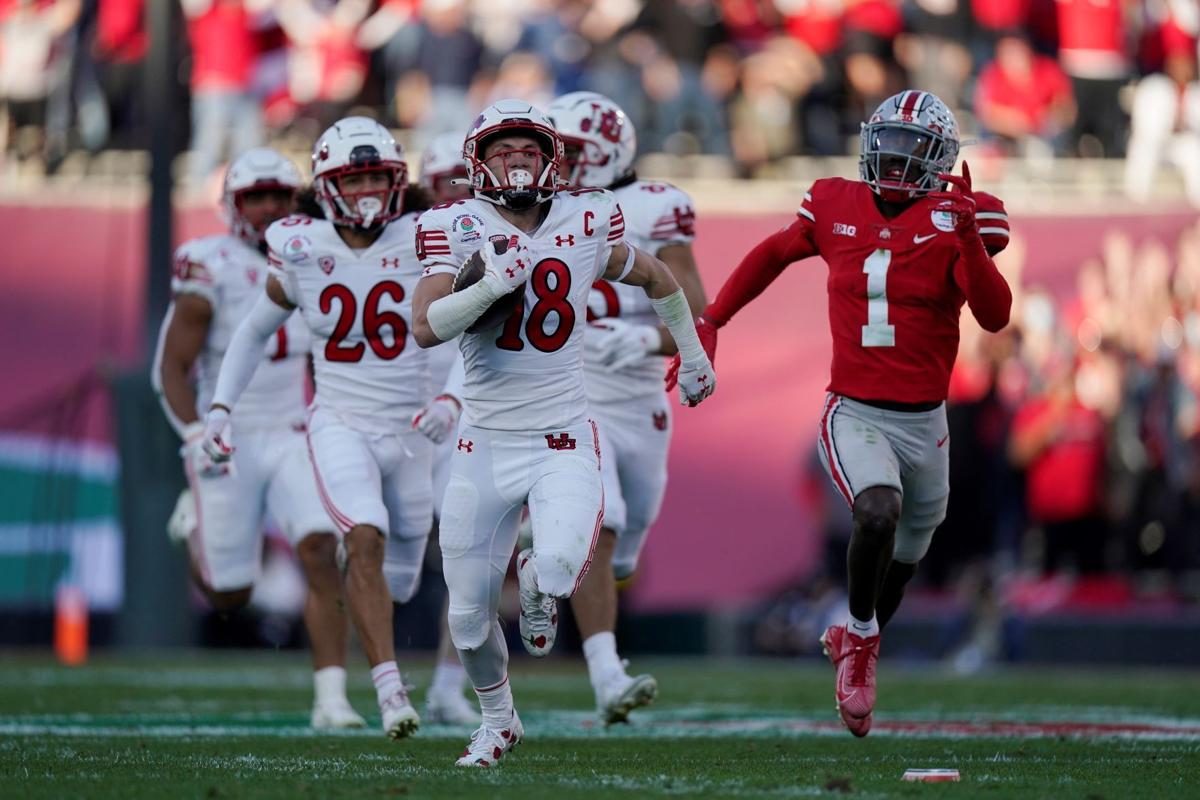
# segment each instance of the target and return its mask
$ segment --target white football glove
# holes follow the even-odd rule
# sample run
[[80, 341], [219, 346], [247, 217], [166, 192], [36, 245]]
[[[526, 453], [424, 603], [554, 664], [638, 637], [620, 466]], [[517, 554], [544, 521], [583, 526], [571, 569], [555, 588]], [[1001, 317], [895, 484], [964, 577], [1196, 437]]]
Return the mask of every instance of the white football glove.
[[649, 355], [659, 352], [662, 347], [662, 338], [657, 326], [630, 323], [616, 318], [604, 318], [591, 323], [584, 339], [584, 346], [590, 356], [612, 371], [619, 371], [640, 361]]
[[461, 405], [458, 400], [451, 395], [445, 394], [439, 396], [415, 414], [412, 419], [412, 427], [435, 444], [440, 444], [452, 433], [456, 430], [461, 411]]
[[716, 374], [710, 361], [706, 357], [701, 361], [693, 363], [682, 362], [678, 375], [678, 384], [681, 404], [692, 407], [697, 405], [714, 392], [716, 383]]
[[207, 415], [203, 424], [203, 430], [200, 441], [203, 450], [214, 463], [219, 464], [229, 462], [235, 449], [227, 441], [227, 432], [230, 416], [229, 411], [223, 408], [212, 408]]
[[184, 488], [180, 494], [172, 514], [167, 523], [167, 531], [169, 539], [176, 544], [187, 542], [191, 535], [196, 529], [198, 525], [198, 517], [195, 500], [190, 488]]
[[[231, 472], [232, 465], [227, 457], [223, 460], [215, 458], [205, 446], [206, 423], [197, 421], [187, 425], [184, 430], [184, 442], [179, 451], [181, 456], [194, 474], [201, 478], [210, 478], [225, 475]], [[228, 451], [232, 455], [232, 448], [222, 442], [223, 446], [228, 447]]]
[[529, 251], [515, 235], [509, 238], [505, 252], [500, 254], [495, 253], [497, 243], [489, 241], [481, 250], [486, 268], [481, 281], [485, 282], [500, 298], [527, 282], [533, 266]]

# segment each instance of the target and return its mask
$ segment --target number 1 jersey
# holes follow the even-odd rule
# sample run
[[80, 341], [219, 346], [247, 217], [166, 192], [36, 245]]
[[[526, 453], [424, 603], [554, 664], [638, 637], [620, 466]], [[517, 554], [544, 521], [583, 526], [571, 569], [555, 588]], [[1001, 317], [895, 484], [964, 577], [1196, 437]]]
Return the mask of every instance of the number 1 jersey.
[[480, 428], [515, 431], [564, 429], [586, 421], [588, 410], [582, 371], [582, 338], [586, 325], [587, 301], [592, 285], [604, 272], [612, 248], [623, 241], [624, 219], [613, 193], [603, 190], [560, 191], [549, 203], [548, 214], [536, 230], [527, 234], [504, 219], [492, 204], [472, 198], [436, 207], [420, 216], [417, 248], [427, 275], [456, 273], [465, 260], [488, 243], [490, 235], [517, 236], [530, 251], [531, 273], [523, 288], [523, 301], [504, 324], [483, 332], [462, 334], [460, 342], [466, 369], [463, 391], [465, 423]]
[[[958, 352], [960, 310], [966, 298], [954, 273], [965, 268], [959, 258], [951, 214], [938, 209], [938, 201], [922, 197], [893, 219], [885, 218], [877, 208], [871, 188], [860, 181], [832, 178], [817, 180], [805, 195], [794, 226], [828, 264], [828, 311], [833, 344], [830, 391], [858, 399], [908, 403], [940, 402], [946, 398], [950, 373]], [[1008, 243], [1009, 226], [1002, 202], [990, 195], [976, 191], [978, 225], [986, 248], [993, 255]]]

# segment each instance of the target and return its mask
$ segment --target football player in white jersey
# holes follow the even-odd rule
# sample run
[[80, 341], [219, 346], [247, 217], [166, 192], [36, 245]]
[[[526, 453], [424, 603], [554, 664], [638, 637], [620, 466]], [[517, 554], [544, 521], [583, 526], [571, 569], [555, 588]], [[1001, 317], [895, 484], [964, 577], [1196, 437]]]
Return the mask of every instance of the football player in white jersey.
[[236, 327], [254, 305], [267, 278], [265, 232], [269, 224], [289, 214], [303, 179], [292, 162], [269, 148], [255, 148], [234, 159], [224, 178], [223, 209], [230, 233], [199, 238], [186, 243], [176, 251], [172, 284], [174, 297], [160, 332], [152, 378], [169, 420], [185, 442], [181, 451], [189, 484], [169, 525], [173, 537], [187, 540], [193, 577], [214, 608], [225, 613], [247, 604], [261, 563], [263, 515], [268, 511], [294, 545], [310, 588], [303, 612], [312, 643], [315, 692], [312, 725], [317, 728], [363, 727], [365, 722], [346, 701], [344, 668], [347, 632], [332, 521], [320, 503], [304, 437], [304, 383], [307, 370], [308, 331], [297, 321], [279, 327], [258, 354], [259, 370], [243, 396], [236, 434], [243, 447], [231, 465], [216, 465], [202, 449], [200, 411], [211, 401], [220, 365]]
[[321, 499], [343, 538], [348, 606], [370, 664], [386, 734], [397, 739], [416, 731], [420, 720], [406, 693], [395, 661], [392, 601], [405, 602], [416, 592], [432, 518], [431, 444], [410, 426], [411, 417], [428, 399], [426, 354], [410, 336], [411, 298], [422, 269], [413, 252], [416, 215], [407, 206], [424, 192], [408, 186], [405, 159], [391, 134], [380, 124], [362, 116], [339, 120], [320, 137], [313, 150], [313, 189], [325, 219], [296, 215], [276, 222], [266, 231], [271, 272], [264, 293], [236, 333], [224, 361], [205, 426], [203, 445], [216, 460], [227, 457], [233, 444], [223, 438], [231, 413], [254, 371], [263, 344], [296, 309], [311, 333], [316, 390], [308, 416], [308, 443]]
[[[590, 571], [571, 601], [600, 715], [605, 724], [626, 721], [631, 710], [651, 702], [658, 691], [655, 679], [649, 675], [628, 676], [617, 652], [614, 634], [617, 612], [616, 581], [632, 577], [648, 530], [658, 516], [664, 497], [671, 413], [662, 389], [665, 366], [662, 356], [674, 355], [677, 347], [643, 291], [625, 284], [600, 279], [593, 286], [589, 301], [589, 327], [584, 339], [584, 373], [589, 405], [600, 429], [606, 513]], [[665, 262], [682, 288], [694, 317], [701, 313], [707, 301], [691, 249], [695, 216], [690, 196], [669, 184], [638, 180], [633, 168], [637, 141], [633, 124], [611, 99], [593, 92], [574, 92], [555, 99], [546, 112], [565, 142], [565, 179], [572, 188], [603, 188], [611, 190], [625, 214], [625, 241]]]
[[[459, 336], [465, 364], [464, 408], [441, 515], [440, 541], [450, 601], [449, 628], [479, 698], [484, 718], [457, 764], [488, 767], [516, 744], [523, 734], [507, 678], [508, 655], [497, 616], [501, 586], [514, 548], [520, 511], [527, 502], [532, 520], [533, 546], [517, 555], [522, 639], [528, 652], [541, 657], [552, 648], [557, 626], [556, 598], [571, 596], [586, 575], [603, 516], [600, 443], [584, 392], [581, 353], [589, 287], [600, 277], [642, 286], [680, 347], [680, 400], [694, 406], [715, 388], [715, 374], [699, 343], [688, 302], [665, 264], [624, 241], [623, 213], [612, 194], [604, 190], [558, 191], [562, 141], [545, 115], [524, 101], [503, 99], [482, 112], [467, 132], [463, 153], [475, 198], [426, 211], [418, 227], [418, 252], [426, 268], [413, 303], [417, 343], [428, 348]], [[516, 291], [520, 301], [509, 316], [486, 330], [467, 331], [497, 301]], [[453, 291], [459, 270], [477, 265], [476, 252], [485, 266], [476, 282]]]
[[[431, 391], [437, 395], [413, 417], [413, 426], [433, 442], [434, 536], [437, 531], [437, 515], [449, 476], [450, 457], [454, 448], [452, 433], [456, 430], [461, 411], [461, 403], [456, 397], [443, 391], [449, 374], [459, 351], [455, 341], [428, 350]], [[478, 725], [479, 714], [463, 694], [468, 679], [455, 649], [446, 624], [446, 607], [440, 618], [437, 659], [422, 718], [429, 723]], [[448, 132], [431, 140], [422, 156], [419, 183], [438, 204], [469, 198], [471, 193], [466, 183], [466, 170], [462, 155], [462, 136]]]

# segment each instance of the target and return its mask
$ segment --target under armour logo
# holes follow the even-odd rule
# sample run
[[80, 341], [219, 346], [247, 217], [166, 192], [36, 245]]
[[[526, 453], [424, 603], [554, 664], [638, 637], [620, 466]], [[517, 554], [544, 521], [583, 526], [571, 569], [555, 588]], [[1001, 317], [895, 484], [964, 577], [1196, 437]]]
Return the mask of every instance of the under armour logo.
[[573, 234], [568, 234], [567, 236], [555, 235], [555, 243], [557, 247], [573, 247], [575, 243]]
[[473, 441], [459, 438], [457, 446], [457, 450], [469, 453], [473, 452]]
[[576, 449], [576, 440], [570, 437], [568, 433], [561, 433], [556, 436], [552, 434], [545, 435], [549, 449], [560, 451], [563, 450], [572, 450]]
[[381, 260], [382, 261], [381, 268], [388, 268], [399, 269], [400, 265], [400, 258], [396, 257], [390, 258], [386, 257], [382, 257]]
[[668, 416], [666, 412], [654, 412], [652, 415], [652, 420], [654, 428], [659, 431], [666, 431], [668, 427]]
[[701, 375], [697, 380], [702, 384], [707, 385], [709, 378], [707, 375]]

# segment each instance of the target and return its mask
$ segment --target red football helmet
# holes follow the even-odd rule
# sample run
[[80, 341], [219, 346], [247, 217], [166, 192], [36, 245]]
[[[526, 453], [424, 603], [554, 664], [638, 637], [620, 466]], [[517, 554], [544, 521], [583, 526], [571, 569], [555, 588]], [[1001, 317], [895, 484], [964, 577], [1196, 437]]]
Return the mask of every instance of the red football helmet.
[[944, 184], [937, 175], [951, 172], [956, 163], [960, 145], [957, 122], [951, 110], [936, 95], [918, 90], [907, 90], [886, 99], [860, 129], [860, 178], [887, 202], [906, 202], [932, 191], [943, 190]]

